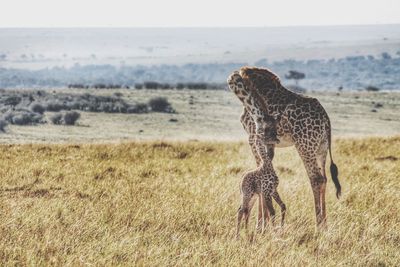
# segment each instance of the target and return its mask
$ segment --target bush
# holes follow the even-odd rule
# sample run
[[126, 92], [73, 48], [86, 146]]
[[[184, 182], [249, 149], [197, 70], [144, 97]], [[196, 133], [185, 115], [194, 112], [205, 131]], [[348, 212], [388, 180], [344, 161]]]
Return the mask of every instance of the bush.
[[369, 86], [365, 88], [366, 91], [375, 92], [379, 91], [381, 90], [377, 87], [373, 86]]
[[207, 87], [207, 83], [195, 82], [196, 83], [191, 82], [193, 83], [188, 83], [186, 84], [186, 88], [191, 89], [207, 89], [208, 85]]
[[30, 110], [33, 112], [41, 114], [43, 114], [45, 110], [45, 107], [42, 107], [44, 106], [38, 103], [32, 103], [30, 106]]
[[7, 113], [7, 118], [10, 123], [17, 125], [30, 125], [38, 123], [42, 123], [45, 122], [41, 119], [44, 117], [40, 114], [27, 111], [20, 111], [18, 112], [12, 112], [8, 114]]
[[54, 112], [58, 112], [62, 110], [68, 109], [68, 107], [62, 103], [58, 102], [59, 101], [51, 102], [49, 101], [46, 105], [46, 110], [49, 111]]
[[132, 105], [128, 107], [127, 112], [128, 113], [147, 113], [148, 111], [148, 105], [144, 103], [137, 103], [136, 105]]
[[143, 89], [143, 84], [136, 84], [134, 85], [135, 89]]
[[161, 112], [166, 112], [170, 113], [174, 112], [174, 111], [171, 106], [171, 105], [166, 98], [162, 97], [154, 97], [149, 100], [148, 104], [150, 107], [152, 111]]
[[147, 89], [157, 89], [161, 86], [160, 85], [158, 82], [146, 81], [148, 82], [144, 82], [144, 87]]
[[179, 89], [180, 90], [185, 88], [185, 84], [181, 83], [177, 83], [176, 88], [177, 89]]
[[64, 115], [64, 123], [67, 125], [75, 125], [76, 121], [80, 118], [80, 113], [79, 113], [75, 111], [69, 111], [71, 112], [66, 112]]
[[4, 101], [5, 106], [6, 105], [15, 106], [19, 104], [22, 100], [22, 98], [18, 96], [11, 96], [7, 97]]
[[0, 132], [5, 132], [5, 129], [8, 124], [6, 120], [4, 119], [0, 119]]
[[57, 113], [53, 115], [50, 118], [50, 120], [53, 124], [58, 125], [62, 124], [62, 117], [63, 117], [61, 113]]

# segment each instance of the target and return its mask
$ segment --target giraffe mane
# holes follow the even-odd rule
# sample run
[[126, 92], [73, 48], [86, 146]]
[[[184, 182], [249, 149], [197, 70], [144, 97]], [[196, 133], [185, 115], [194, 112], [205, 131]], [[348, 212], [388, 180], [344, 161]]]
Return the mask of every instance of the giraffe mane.
[[250, 88], [251, 95], [254, 97], [259, 104], [264, 114], [264, 118], [268, 120], [273, 120], [273, 117], [268, 113], [268, 109], [267, 106], [263, 100], [263, 99], [259, 93], [258, 94], [257, 90], [252, 90], [254, 89]]
[[242, 77], [242, 78], [246, 80], [250, 79], [253, 74], [257, 74], [263, 76], [265, 79], [278, 84], [281, 85], [281, 82], [279, 76], [273, 72], [266, 68], [262, 68], [246, 66], [240, 69], [239, 73]]
[[260, 73], [265, 77], [266, 75], [270, 81], [274, 84], [276, 84], [276, 83], [280, 84], [280, 80], [278, 76], [272, 72], [267, 69], [262, 68], [250, 67], [249, 67], [245, 66], [247, 67], [242, 67], [239, 72], [239, 74], [242, 78], [245, 86], [248, 88], [250, 93], [253, 97], [259, 104], [264, 114], [266, 119], [273, 119], [273, 115], [268, 113], [268, 108], [266, 104], [263, 100], [263, 98], [256, 87], [252, 85], [252, 81], [253, 77], [251, 77], [255, 72]]

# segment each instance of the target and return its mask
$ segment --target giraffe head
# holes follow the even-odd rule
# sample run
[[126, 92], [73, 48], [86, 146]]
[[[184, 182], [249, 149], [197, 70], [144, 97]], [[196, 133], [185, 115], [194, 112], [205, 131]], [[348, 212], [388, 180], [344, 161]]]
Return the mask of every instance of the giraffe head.
[[270, 89], [274, 89], [280, 86], [281, 85], [279, 77], [276, 74], [269, 70], [265, 68], [249, 67], [242, 67], [239, 72], [240, 75], [243, 79], [245, 84], [250, 88], [264, 88], [268, 87]]
[[243, 101], [244, 97], [243, 93], [245, 92], [244, 84], [243, 80], [238, 71], [235, 71], [228, 77], [227, 82], [230, 89], [238, 96], [241, 101]]
[[258, 130], [256, 130], [263, 138], [266, 144], [279, 144], [280, 141], [277, 137], [277, 127], [280, 122], [281, 117], [279, 113], [275, 113], [271, 116], [267, 115], [264, 115], [264, 118], [256, 123], [256, 127], [258, 127]]

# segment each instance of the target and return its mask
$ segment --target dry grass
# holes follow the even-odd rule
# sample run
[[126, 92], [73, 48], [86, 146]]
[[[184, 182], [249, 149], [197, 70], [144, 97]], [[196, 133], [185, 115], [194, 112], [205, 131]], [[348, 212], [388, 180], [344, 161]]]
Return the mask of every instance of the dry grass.
[[281, 230], [272, 230], [263, 235], [257, 235], [251, 242], [243, 233], [241, 241], [234, 240], [236, 213], [239, 203], [239, 182], [241, 174], [255, 165], [250, 152], [245, 143], [213, 143], [207, 142], [164, 143], [156, 142], [110, 145], [0, 145], [0, 258], [1, 266], [22, 265], [135, 265], [158, 266], [172, 265], [275, 266], [395, 266], [399, 264], [400, 222], [399, 182], [400, 174], [400, 137], [351, 140], [336, 140], [334, 144], [334, 156], [339, 167], [344, 194], [341, 200], [335, 200], [333, 183], [329, 180], [327, 193], [328, 231], [316, 232], [311, 191], [301, 162], [293, 149], [279, 149], [274, 163], [281, 180], [279, 190], [288, 207], [287, 225]]

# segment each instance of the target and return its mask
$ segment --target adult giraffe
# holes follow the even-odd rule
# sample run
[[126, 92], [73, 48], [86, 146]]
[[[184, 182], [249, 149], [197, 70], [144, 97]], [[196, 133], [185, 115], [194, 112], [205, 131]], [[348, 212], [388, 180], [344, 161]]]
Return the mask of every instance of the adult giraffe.
[[[338, 178], [338, 170], [332, 159], [331, 148], [331, 127], [329, 118], [326, 112], [317, 99], [297, 94], [283, 87], [278, 76], [267, 69], [251, 67], [242, 67], [239, 72], [235, 72], [229, 76], [228, 83], [231, 90], [242, 100], [244, 95], [249, 94], [259, 102], [263, 103], [260, 107], [263, 112], [271, 116], [274, 114], [280, 114], [281, 118], [277, 124], [276, 132], [280, 143], [274, 142], [269, 143], [266, 139], [269, 158], [273, 159], [275, 146], [280, 147], [295, 146], [303, 162], [309, 177], [314, 197], [315, 210], [317, 223], [318, 226], [324, 225], [326, 221], [325, 192], [327, 180], [325, 170], [326, 157], [329, 150], [331, 162], [330, 167], [332, 179], [336, 188], [336, 195], [339, 199], [341, 192], [341, 187]], [[258, 165], [261, 162], [255, 146], [255, 129], [259, 128], [254, 120], [246, 101], [241, 101], [244, 105], [244, 111], [241, 117], [241, 122], [244, 128], [249, 135], [249, 143]], [[272, 217], [275, 213], [270, 202], [267, 206]]]

